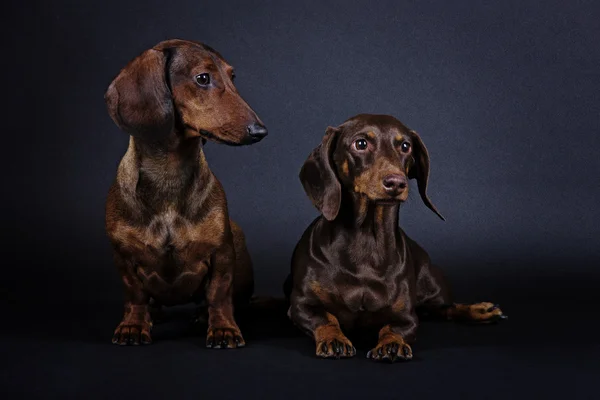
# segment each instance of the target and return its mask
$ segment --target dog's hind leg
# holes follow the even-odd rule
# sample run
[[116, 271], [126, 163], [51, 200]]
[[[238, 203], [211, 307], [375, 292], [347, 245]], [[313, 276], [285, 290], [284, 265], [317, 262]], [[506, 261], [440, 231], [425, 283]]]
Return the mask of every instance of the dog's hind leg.
[[458, 303], [454, 303], [449, 306], [443, 307], [438, 310], [440, 316], [444, 317], [449, 320], [460, 322], [476, 324], [483, 324], [496, 322], [508, 318], [502, 311], [497, 304], [486, 302], [482, 302], [478, 303], [466, 304]]
[[451, 320], [459, 322], [481, 324], [495, 322], [508, 317], [502, 313], [498, 305], [487, 302], [468, 304], [457, 303], [453, 302], [449, 287], [440, 269], [432, 265], [427, 264], [421, 266], [417, 279], [417, 311], [420, 317], [424, 319], [428, 317]]

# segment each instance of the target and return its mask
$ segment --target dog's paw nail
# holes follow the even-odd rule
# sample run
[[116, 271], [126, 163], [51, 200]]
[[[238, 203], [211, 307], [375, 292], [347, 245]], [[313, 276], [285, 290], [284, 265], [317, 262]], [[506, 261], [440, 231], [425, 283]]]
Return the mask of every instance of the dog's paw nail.
[[236, 336], [234, 339], [237, 347], [244, 347], [245, 345], [245, 344], [241, 336]]
[[372, 350], [369, 350], [367, 353], [366, 358], [370, 359], [371, 357], [372, 359]]
[[328, 347], [326, 343], [323, 343], [321, 346], [321, 352], [326, 354], [327, 352], [328, 354]]
[[347, 345], [345, 346], [346, 352], [346, 353], [349, 357], [350, 356], [354, 355], [353, 348], [353, 346]]

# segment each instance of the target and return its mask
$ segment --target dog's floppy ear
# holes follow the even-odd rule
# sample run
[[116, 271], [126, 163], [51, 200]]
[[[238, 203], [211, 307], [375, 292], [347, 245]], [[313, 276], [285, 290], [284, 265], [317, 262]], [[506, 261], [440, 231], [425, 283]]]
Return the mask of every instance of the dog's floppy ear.
[[315, 148], [304, 163], [299, 175], [301, 181], [305, 191], [311, 200], [314, 206], [320, 211], [327, 220], [331, 221], [335, 219], [338, 214], [341, 203], [341, 185], [336, 175], [333, 160], [333, 153], [339, 133], [339, 128], [328, 127], [321, 144]]
[[167, 55], [162, 51], [151, 49], [143, 53], [128, 64], [111, 83], [105, 95], [105, 99], [110, 116], [119, 128], [133, 136], [154, 139], [164, 138], [172, 131], [174, 123], [174, 116], [172, 96], [166, 81], [167, 67]]
[[413, 143], [413, 157], [415, 162], [408, 174], [408, 179], [417, 179], [418, 189], [419, 193], [424, 204], [440, 217], [442, 220], [446, 220], [438, 211], [427, 196], [427, 188], [430, 166], [430, 161], [427, 149], [418, 134], [414, 131], [410, 131], [410, 135]]

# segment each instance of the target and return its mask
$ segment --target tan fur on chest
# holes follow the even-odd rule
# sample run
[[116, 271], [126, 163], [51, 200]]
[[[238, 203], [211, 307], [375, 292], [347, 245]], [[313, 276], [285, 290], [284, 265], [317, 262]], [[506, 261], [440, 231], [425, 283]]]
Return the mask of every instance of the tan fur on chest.
[[[175, 254], [183, 254], [188, 247], [200, 245], [205, 248], [204, 253], [209, 253], [220, 245], [224, 239], [225, 222], [224, 217], [218, 208], [210, 212], [198, 222], [192, 222], [171, 208], [154, 216], [146, 226], [134, 226], [122, 221], [117, 221], [108, 232], [112, 241], [119, 246], [132, 252], [138, 252], [149, 251], [155, 254], [160, 254], [171, 249]], [[200, 258], [211, 254], [198, 254], [196, 259]], [[205, 235], [208, 231], [211, 235]]]
[[125, 253], [130, 254], [135, 262], [135, 271], [147, 291], [164, 303], [175, 303], [192, 296], [203, 280], [210, 265], [210, 257], [224, 241], [225, 224], [224, 215], [220, 209], [213, 209], [199, 221], [193, 222], [180, 214], [173, 207], [154, 216], [146, 226], [132, 226], [120, 220], [108, 232], [113, 243]]

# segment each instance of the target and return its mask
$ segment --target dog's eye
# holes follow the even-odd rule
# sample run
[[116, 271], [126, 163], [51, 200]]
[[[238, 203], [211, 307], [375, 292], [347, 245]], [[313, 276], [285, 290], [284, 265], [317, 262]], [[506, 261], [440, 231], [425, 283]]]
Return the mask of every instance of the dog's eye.
[[401, 151], [404, 153], [408, 153], [411, 147], [411, 146], [409, 142], [403, 142], [401, 145]]
[[205, 86], [209, 84], [210, 84], [210, 76], [208, 73], [204, 73], [196, 76], [196, 82], [200, 85]]
[[359, 139], [354, 142], [354, 144], [355, 148], [360, 151], [365, 150], [367, 149], [368, 145], [367, 141], [364, 139]]

